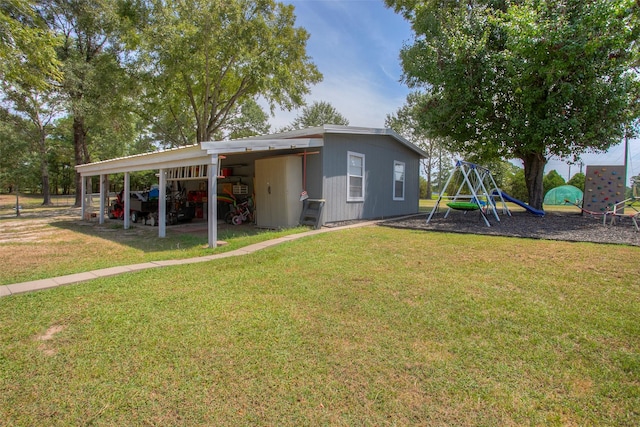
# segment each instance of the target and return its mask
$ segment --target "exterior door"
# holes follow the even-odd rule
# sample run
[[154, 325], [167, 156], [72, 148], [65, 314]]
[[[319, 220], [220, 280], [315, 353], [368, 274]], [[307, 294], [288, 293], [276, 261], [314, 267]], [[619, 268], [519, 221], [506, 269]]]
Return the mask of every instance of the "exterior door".
[[300, 156], [283, 156], [257, 160], [255, 166], [255, 180], [257, 223], [258, 227], [273, 228], [284, 228], [298, 225], [302, 206], [300, 199], [300, 194], [302, 190], [302, 162]]

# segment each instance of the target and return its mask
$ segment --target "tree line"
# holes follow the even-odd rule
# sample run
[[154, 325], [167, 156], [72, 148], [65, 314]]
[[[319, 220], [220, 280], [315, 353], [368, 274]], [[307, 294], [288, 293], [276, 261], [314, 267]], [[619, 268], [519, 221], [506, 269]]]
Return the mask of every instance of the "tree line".
[[238, 137], [268, 131], [267, 116], [256, 101], [259, 97], [271, 108], [293, 109], [302, 106], [311, 86], [323, 78], [306, 51], [307, 31], [295, 25], [294, 7], [271, 0], [193, 0], [189, 1], [129, 0], [5, 0], [0, 5], [0, 74], [2, 78], [0, 116], [0, 154], [2, 187], [16, 186], [33, 169], [39, 170], [44, 203], [49, 204], [52, 171], [56, 190], [80, 188], [78, 175], [72, 172], [75, 165], [158, 149], [188, 145], [207, 140]]

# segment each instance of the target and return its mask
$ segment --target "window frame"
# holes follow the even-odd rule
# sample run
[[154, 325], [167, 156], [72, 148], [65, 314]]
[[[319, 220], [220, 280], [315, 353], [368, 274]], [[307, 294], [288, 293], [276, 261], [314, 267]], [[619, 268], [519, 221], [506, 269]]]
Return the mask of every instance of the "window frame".
[[[347, 153], [347, 169], [346, 178], [347, 202], [364, 202], [365, 196], [365, 154], [349, 151]], [[361, 196], [356, 196], [358, 197], [351, 196], [351, 178], [360, 178], [361, 182]], [[350, 169], [352, 157], [356, 157], [361, 159], [361, 175], [352, 174]]]
[[[392, 177], [393, 175], [392, 188], [392, 195], [394, 201], [404, 201], [406, 192], [406, 163], [398, 160], [394, 160], [393, 165], [393, 170]], [[402, 179], [397, 181], [396, 177], [396, 166], [402, 166]], [[402, 193], [399, 197], [396, 192], [396, 185], [398, 182], [402, 182]]]

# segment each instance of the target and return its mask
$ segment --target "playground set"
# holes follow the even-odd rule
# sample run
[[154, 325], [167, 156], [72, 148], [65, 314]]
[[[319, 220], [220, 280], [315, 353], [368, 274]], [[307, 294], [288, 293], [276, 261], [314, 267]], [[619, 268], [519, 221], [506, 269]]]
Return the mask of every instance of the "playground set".
[[492, 226], [488, 218], [492, 216], [500, 223], [498, 204], [503, 214], [511, 215], [506, 203], [507, 201], [519, 205], [532, 214], [539, 216], [544, 216], [546, 212], [533, 208], [524, 202], [510, 196], [499, 189], [489, 169], [474, 163], [458, 160], [443, 188], [448, 188], [452, 181], [456, 179], [455, 187], [457, 191], [454, 195], [450, 196], [441, 192], [437, 201], [427, 219], [428, 224], [439, 209], [441, 202], [445, 201], [448, 208], [443, 218], [447, 218], [452, 210], [460, 210], [465, 212], [474, 211], [479, 212], [487, 227]]
[[[523, 208], [530, 213], [537, 216], [544, 216], [546, 212], [534, 208], [526, 203], [508, 195], [498, 188], [489, 169], [470, 162], [458, 160], [443, 189], [450, 188], [451, 181], [456, 180], [454, 187], [458, 190], [451, 196], [441, 193], [425, 222], [429, 223], [440, 207], [442, 201], [446, 201], [447, 209], [443, 218], [447, 218], [452, 210], [468, 211], [478, 211], [487, 227], [491, 226], [489, 219], [492, 215], [500, 223], [498, 212], [500, 206], [504, 215], [512, 216], [505, 202], [511, 202]], [[625, 166], [588, 166], [587, 170], [584, 196], [582, 204], [572, 201], [566, 200], [581, 209], [582, 213], [594, 216], [603, 216], [603, 226], [608, 223], [612, 225], [623, 219], [630, 219], [637, 231], [640, 231], [640, 209], [633, 203], [640, 202], [640, 179], [636, 178], [632, 184], [632, 197], [625, 199]], [[632, 212], [625, 212], [626, 208]]]

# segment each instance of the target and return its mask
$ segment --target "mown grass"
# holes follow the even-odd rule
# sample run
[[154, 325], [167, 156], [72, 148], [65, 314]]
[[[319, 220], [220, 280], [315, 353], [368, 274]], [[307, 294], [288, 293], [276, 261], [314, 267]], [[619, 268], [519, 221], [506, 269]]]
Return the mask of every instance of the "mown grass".
[[243, 257], [147, 271], [0, 299], [0, 418], [6, 425], [471, 425], [636, 425], [640, 424], [640, 286], [637, 263], [640, 248], [631, 247], [435, 233], [368, 227], [307, 237]]
[[40, 279], [110, 267], [171, 259], [182, 259], [202, 256], [234, 250], [252, 244], [308, 230], [303, 227], [282, 230], [261, 230], [250, 227], [239, 227], [220, 231], [218, 237], [225, 244], [216, 248], [208, 248], [206, 231], [194, 233], [184, 232], [175, 227], [167, 227], [167, 238], [157, 238], [158, 228], [133, 223], [129, 230], [124, 230], [121, 221], [113, 221], [100, 225], [94, 221], [89, 223], [78, 220], [47, 221], [35, 220], [31, 218], [22, 218], [17, 220], [13, 219], [11, 227], [6, 227], [0, 221], [0, 264], [2, 271], [0, 275], [0, 285]]

